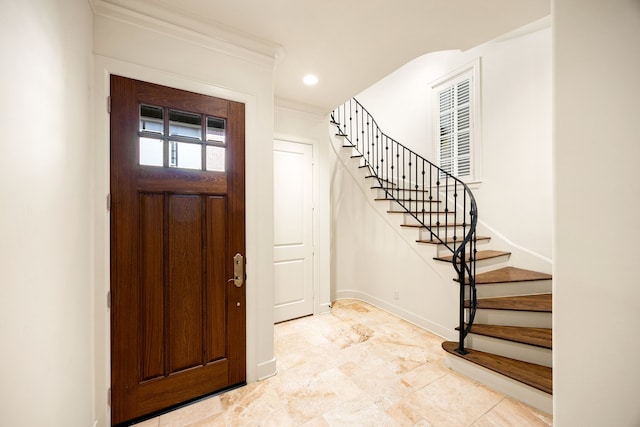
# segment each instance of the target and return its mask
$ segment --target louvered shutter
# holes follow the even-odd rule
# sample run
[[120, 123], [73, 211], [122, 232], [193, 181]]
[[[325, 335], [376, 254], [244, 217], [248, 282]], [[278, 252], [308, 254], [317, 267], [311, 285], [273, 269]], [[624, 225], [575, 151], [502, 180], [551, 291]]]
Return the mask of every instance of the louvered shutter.
[[444, 171], [461, 178], [472, 176], [471, 151], [471, 82], [470, 78], [465, 78], [438, 92], [439, 108], [439, 165]]
[[439, 92], [439, 130], [440, 128], [439, 139], [440, 167], [445, 171], [451, 174], [454, 173], [453, 163], [454, 159], [454, 88], [450, 87]]

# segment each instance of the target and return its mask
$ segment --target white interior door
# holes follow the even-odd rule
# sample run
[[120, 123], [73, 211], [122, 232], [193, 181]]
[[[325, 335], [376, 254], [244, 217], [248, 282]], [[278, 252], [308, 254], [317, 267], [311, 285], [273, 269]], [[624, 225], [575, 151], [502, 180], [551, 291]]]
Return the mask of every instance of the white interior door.
[[276, 140], [274, 144], [274, 256], [275, 292], [274, 321], [279, 322], [312, 314], [314, 289], [313, 278], [313, 238], [312, 145]]

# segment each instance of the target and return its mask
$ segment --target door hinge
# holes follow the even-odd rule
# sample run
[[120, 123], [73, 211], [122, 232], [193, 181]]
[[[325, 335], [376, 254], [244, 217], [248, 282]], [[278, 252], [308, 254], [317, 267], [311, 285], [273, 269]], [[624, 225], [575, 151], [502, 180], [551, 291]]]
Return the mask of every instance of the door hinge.
[[110, 289], [107, 293], [107, 308], [111, 308], [112, 298]]
[[107, 404], [110, 405], [111, 405], [111, 388], [108, 388], [107, 395]]
[[112, 201], [111, 193], [108, 193], [106, 199], [106, 206], [108, 211], [111, 211]]
[[110, 115], [111, 111], [111, 96], [107, 96], [107, 111]]

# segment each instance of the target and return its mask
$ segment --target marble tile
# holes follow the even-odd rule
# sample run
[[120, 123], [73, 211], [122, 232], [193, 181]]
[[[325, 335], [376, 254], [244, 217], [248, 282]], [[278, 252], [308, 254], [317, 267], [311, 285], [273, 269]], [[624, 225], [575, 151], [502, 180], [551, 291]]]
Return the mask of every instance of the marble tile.
[[541, 413], [525, 404], [509, 398], [505, 398], [494, 408], [473, 424], [473, 427], [518, 427], [522, 426], [535, 427], [548, 427], [552, 426], [552, 419], [549, 415]]
[[188, 426], [198, 421], [221, 413], [222, 409], [221, 401], [219, 395], [211, 397], [162, 415], [159, 418], [159, 427], [183, 427]]
[[188, 427], [227, 427], [224, 413], [220, 413], [218, 414], [204, 418], [194, 423], [188, 425]]
[[404, 402], [400, 402], [386, 409], [386, 413], [400, 426], [419, 426], [429, 427], [432, 425], [427, 422], [422, 415], [420, 415], [416, 409], [408, 405]]
[[322, 415], [320, 415], [303, 424], [302, 427], [330, 427]]
[[446, 367], [438, 362], [434, 363], [428, 362], [427, 363], [421, 364], [415, 368], [406, 372], [399, 373], [401, 379], [411, 388], [415, 390], [421, 389], [442, 377], [449, 374], [451, 371]]
[[270, 418], [277, 412], [285, 409], [285, 406], [269, 382], [270, 381], [263, 381], [253, 383], [226, 393], [220, 396], [221, 401], [224, 411], [225, 421], [228, 426], [248, 426], [257, 425], [256, 423]]
[[159, 417], [155, 417], [155, 418], [144, 421], [140, 423], [135, 424], [134, 426], [137, 427], [159, 427]]
[[275, 325], [274, 343], [279, 374], [264, 381], [253, 383], [141, 423], [136, 427], [195, 427], [292, 426], [315, 427], [349, 426], [466, 427], [552, 426], [552, 417], [489, 389], [451, 371], [444, 363], [444, 352], [441, 348], [442, 339], [369, 304], [354, 299], [334, 302], [331, 314], [307, 317]]
[[291, 372], [287, 372], [271, 379], [271, 383], [282, 401], [292, 419], [297, 425], [301, 425], [330, 410], [345, 400], [350, 400], [359, 395], [363, 392], [346, 376], [336, 367], [323, 372], [314, 377], [299, 376]]
[[444, 426], [448, 427], [469, 426], [499, 403], [504, 396], [472, 381], [453, 374], [448, 374], [410, 395], [406, 402], [435, 427]]
[[348, 426], [371, 427], [386, 427], [397, 426], [396, 421], [378, 407], [378, 406], [365, 396], [348, 401], [325, 413], [323, 416], [329, 426]]
[[343, 370], [348, 369], [350, 377], [359, 388], [364, 391], [369, 401], [374, 402], [380, 409], [385, 409], [403, 400], [412, 391], [410, 385], [402, 380], [399, 376], [395, 374], [393, 368], [387, 364], [371, 369], [365, 369], [350, 362], [342, 367]]

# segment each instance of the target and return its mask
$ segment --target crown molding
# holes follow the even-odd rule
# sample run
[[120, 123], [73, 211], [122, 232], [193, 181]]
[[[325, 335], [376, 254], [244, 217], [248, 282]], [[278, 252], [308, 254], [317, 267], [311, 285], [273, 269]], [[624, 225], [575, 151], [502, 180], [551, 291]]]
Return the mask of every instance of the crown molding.
[[274, 67], [285, 55], [285, 51], [282, 46], [226, 27], [222, 24], [215, 22], [208, 24], [160, 7], [151, 7], [147, 3], [136, 0], [88, 0], [95, 15], [116, 20], [174, 37], [226, 55]]
[[277, 110], [291, 110], [295, 111], [299, 113], [303, 113], [311, 115], [318, 117], [324, 117], [331, 112], [327, 111], [317, 106], [312, 105], [298, 102], [293, 100], [276, 96], [274, 100], [274, 105]]

